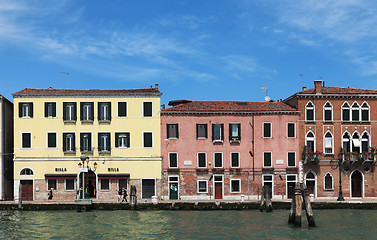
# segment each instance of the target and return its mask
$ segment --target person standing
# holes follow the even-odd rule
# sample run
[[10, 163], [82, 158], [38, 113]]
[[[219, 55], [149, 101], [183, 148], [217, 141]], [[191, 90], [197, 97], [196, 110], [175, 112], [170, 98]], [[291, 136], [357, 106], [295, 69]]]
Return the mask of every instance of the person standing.
[[48, 193], [48, 200], [52, 200], [53, 196], [53, 188], [51, 188]]
[[122, 189], [123, 188], [119, 187], [118, 192], [118, 202], [122, 201]]

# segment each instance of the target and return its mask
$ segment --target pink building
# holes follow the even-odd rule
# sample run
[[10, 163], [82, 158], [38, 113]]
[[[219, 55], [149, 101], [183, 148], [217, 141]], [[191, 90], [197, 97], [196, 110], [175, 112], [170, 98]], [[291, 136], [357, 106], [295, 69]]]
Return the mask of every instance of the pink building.
[[258, 198], [263, 184], [272, 187], [273, 197], [286, 198], [294, 184], [298, 179], [299, 140], [297, 136], [298, 114], [296, 110], [281, 102], [248, 102], [226, 101], [192, 101], [182, 100], [169, 102], [172, 107], [161, 110], [161, 153], [163, 157], [163, 199], [199, 200], [210, 199], [243, 200]]

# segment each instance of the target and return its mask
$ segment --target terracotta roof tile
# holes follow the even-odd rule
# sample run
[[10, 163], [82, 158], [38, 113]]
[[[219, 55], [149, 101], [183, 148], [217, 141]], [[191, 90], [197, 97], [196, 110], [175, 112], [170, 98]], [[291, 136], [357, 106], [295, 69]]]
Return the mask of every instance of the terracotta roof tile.
[[162, 112], [249, 112], [280, 111], [295, 111], [295, 109], [282, 102], [256, 102], [234, 101], [189, 101], [186, 103], [181, 104], [162, 110]]
[[37, 94], [46, 95], [52, 94], [50, 95], [68, 94], [66, 95], [73, 94], [122, 94], [143, 93], [149, 93], [160, 94], [161, 92], [156, 88], [150, 87], [152, 88], [134, 89], [56, 89], [51, 87], [46, 89], [32, 88], [26, 88], [13, 94], [14, 96], [20, 95]]
[[[322, 94], [377, 94], [377, 90], [365, 89], [361, 89], [345, 87], [322, 87]], [[315, 94], [315, 88], [311, 88], [313, 89], [310, 89], [298, 92], [298, 94]]]

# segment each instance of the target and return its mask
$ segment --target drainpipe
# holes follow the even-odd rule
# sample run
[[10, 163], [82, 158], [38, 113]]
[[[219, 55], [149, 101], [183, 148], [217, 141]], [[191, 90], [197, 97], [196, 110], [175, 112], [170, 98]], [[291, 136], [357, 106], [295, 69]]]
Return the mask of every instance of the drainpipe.
[[248, 200], [250, 200], [250, 193], [249, 180], [249, 175], [250, 171], [246, 171], [248, 172]]
[[161, 172], [162, 178], [162, 200], [164, 200], [164, 172], [163, 171]]

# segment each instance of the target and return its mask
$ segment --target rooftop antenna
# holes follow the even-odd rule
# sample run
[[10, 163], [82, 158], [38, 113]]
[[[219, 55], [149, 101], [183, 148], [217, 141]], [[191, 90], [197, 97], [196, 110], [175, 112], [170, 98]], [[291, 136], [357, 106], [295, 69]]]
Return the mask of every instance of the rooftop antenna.
[[268, 88], [264, 86], [261, 87], [262, 91], [264, 91], [266, 93], [265, 100], [267, 102], [269, 102], [271, 100], [269, 96], [267, 95], [268, 91]]
[[59, 72], [62, 74], [66, 74], [67, 76], [67, 87], [69, 87], [69, 72]]

